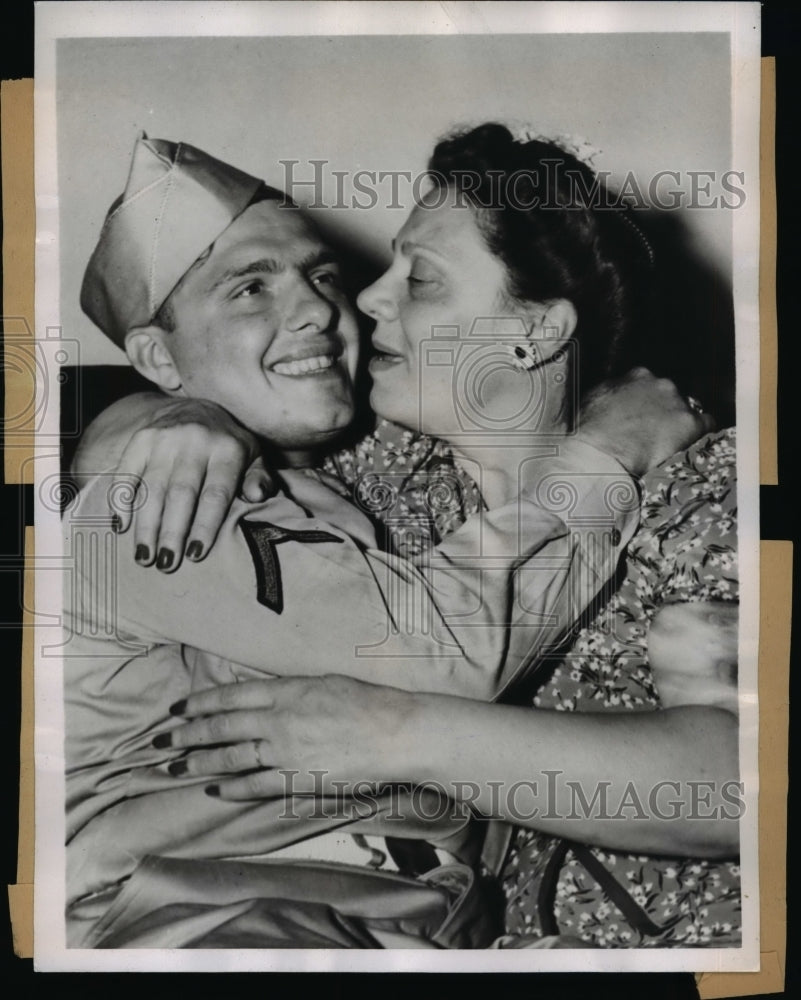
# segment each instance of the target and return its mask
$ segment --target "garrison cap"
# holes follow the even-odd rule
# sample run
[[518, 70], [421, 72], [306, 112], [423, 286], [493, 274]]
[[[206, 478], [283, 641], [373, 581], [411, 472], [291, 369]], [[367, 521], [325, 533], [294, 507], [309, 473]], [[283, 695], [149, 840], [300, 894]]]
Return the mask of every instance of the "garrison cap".
[[281, 193], [266, 187], [263, 182], [187, 144], [148, 138], [142, 133], [136, 142], [125, 192], [112, 204], [84, 276], [80, 299], [83, 311], [121, 348], [129, 329], [148, 324], [193, 263], [251, 203], [262, 197], [281, 198]]

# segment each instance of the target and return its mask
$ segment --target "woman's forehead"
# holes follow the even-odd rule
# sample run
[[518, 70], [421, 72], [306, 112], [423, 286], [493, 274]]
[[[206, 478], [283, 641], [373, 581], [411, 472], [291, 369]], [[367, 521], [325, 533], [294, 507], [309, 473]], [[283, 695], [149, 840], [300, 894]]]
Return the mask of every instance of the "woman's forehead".
[[450, 195], [446, 199], [429, 205], [421, 204], [416, 205], [408, 218], [397, 234], [395, 244], [403, 250], [403, 243], [419, 243], [452, 255], [460, 256], [470, 245], [484, 249], [473, 210]]

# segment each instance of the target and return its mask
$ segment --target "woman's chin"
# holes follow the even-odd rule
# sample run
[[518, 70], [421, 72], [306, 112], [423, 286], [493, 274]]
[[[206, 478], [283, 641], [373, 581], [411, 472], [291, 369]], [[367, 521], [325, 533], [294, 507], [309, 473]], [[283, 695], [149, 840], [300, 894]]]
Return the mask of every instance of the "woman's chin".
[[409, 428], [413, 430], [419, 430], [419, 409], [409, 397], [404, 398], [402, 393], [388, 392], [374, 383], [370, 393], [369, 400], [370, 407], [377, 416]]
[[[407, 386], [394, 388], [390, 391], [375, 380], [369, 397], [370, 407], [377, 416], [414, 431], [432, 437], [448, 440], [454, 436], [458, 437], [462, 431], [456, 415], [445, 407], [423, 406], [418, 393]], [[433, 395], [426, 398], [434, 401]], [[436, 401], [441, 402], [441, 396]]]

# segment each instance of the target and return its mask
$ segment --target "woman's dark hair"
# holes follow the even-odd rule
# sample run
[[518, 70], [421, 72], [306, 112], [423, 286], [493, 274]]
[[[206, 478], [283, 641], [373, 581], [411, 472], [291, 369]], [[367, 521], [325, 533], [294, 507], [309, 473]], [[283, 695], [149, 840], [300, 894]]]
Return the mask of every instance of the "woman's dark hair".
[[571, 302], [579, 315], [574, 340], [577, 345], [573, 382], [580, 400], [605, 379], [621, 375], [639, 361], [638, 341], [647, 329], [652, 251], [644, 236], [591, 168], [552, 142], [536, 140], [517, 141], [504, 125], [489, 123], [438, 142], [428, 165], [435, 184], [461, 194], [476, 212], [478, 225], [489, 250], [505, 264], [508, 274], [508, 292], [515, 300], [542, 302], [563, 297]]

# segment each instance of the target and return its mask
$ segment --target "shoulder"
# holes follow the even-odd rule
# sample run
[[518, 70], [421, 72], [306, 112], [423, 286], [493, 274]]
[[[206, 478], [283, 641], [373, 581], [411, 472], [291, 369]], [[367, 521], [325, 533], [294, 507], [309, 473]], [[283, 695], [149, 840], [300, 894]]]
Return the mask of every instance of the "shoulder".
[[695, 506], [707, 504], [736, 508], [736, 484], [737, 476], [736, 431], [733, 427], [705, 435], [689, 447], [675, 454], [643, 477], [643, 512], [646, 521], [655, 516], [666, 516], [669, 511], [679, 510], [689, 503]]

